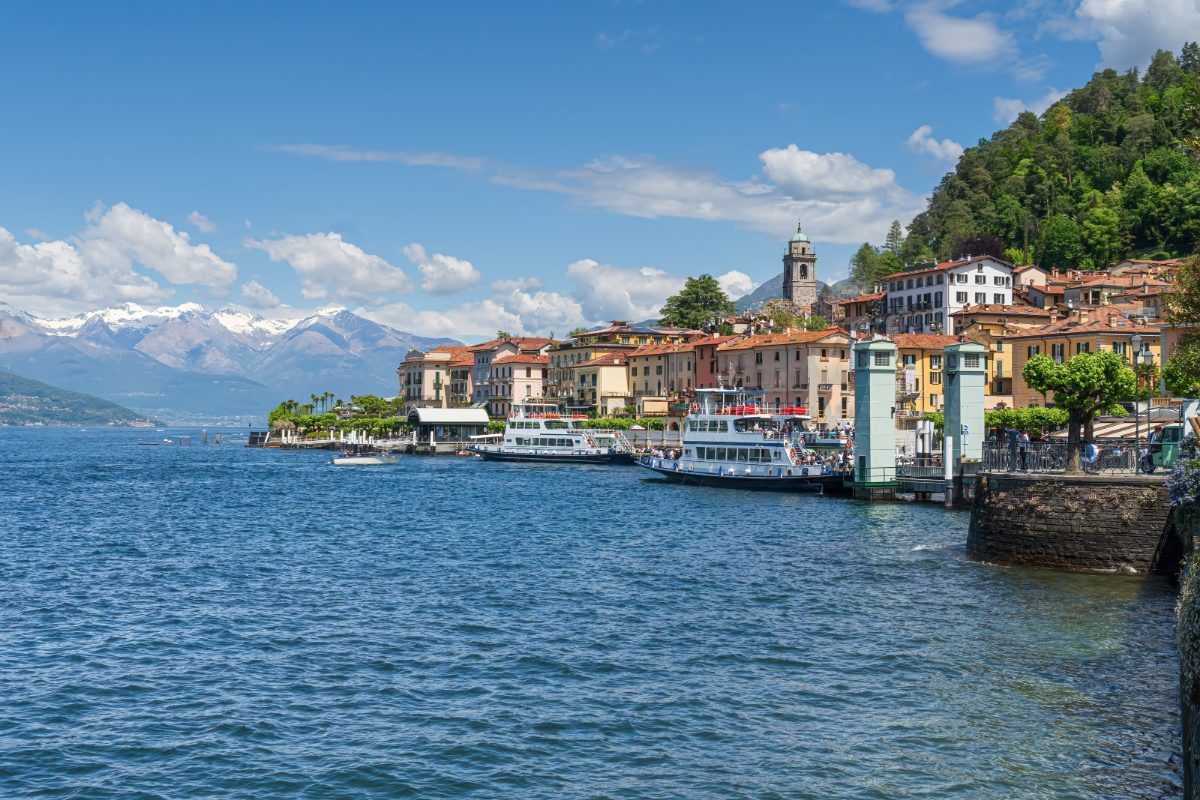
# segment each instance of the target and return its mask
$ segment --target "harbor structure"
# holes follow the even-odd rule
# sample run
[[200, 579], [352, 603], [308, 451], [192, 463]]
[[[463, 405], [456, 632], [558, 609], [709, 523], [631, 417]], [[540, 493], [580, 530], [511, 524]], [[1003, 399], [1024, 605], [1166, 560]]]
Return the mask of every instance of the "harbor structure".
[[472, 442], [472, 437], [481, 436], [486, 433], [489, 420], [487, 412], [480, 408], [413, 408], [406, 417], [412, 429], [412, 443], [414, 452], [429, 454], [458, 452]]
[[853, 350], [856, 406], [854, 420], [854, 465], [853, 492], [855, 497], [868, 499], [893, 497], [896, 489], [896, 433], [894, 396], [896, 388], [896, 344], [880, 335], [855, 342]]
[[986, 435], [984, 428], [984, 394], [987, 383], [987, 350], [980, 344], [973, 341], [946, 345], [943, 353], [945, 397], [943, 435], [950, 444], [947, 449], [950, 465], [961, 465], [964, 460], [978, 462], [982, 460], [982, 443]]

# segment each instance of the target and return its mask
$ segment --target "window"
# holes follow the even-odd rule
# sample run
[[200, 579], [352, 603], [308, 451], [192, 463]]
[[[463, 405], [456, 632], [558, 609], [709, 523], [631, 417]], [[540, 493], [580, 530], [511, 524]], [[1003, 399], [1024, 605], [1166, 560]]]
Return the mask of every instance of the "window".
[[1082, 353], [1086, 353], [1090, 352], [1090, 342], [1077, 342], [1076, 345], [1076, 354]]
[[942, 365], [942, 357], [939, 353], [938, 355], [931, 355], [929, 358], [930, 363], [929, 366], [931, 370], [940, 370]]
[[944, 283], [943, 279], [943, 275], [939, 274], [938, 273], [936, 282], [938, 285], [942, 285]]
[[[868, 359], [869, 355], [866, 350], [857, 352], [856, 367], [859, 368], [864, 368], [868, 367]], [[796, 377], [796, 383], [799, 384], [800, 373], [797, 370]]]
[[980, 285], [986, 285], [986, 275], [981, 274], [977, 274], [975, 277], [975, 284]]
[[968, 292], [956, 292], [955, 297], [956, 302], [960, 304], [964, 304], [968, 302]]
[[980, 355], [969, 353], [964, 356], [964, 368], [980, 368]]
[[873, 362], [875, 366], [890, 366], [892, 362], [891, 363], [890, 353], [884, 352], [875, 352]]
[[1003, 276], [994, 276], [993, 281], [994, 285], [1000, 286], [1004, 286], [1004, 280]]
[[779, 361], [780, 359], [780, 352], [775, 350], [774, 355], [774, 361]]
[[902, 354], [902, 360], [903, 366], [907, 367], [911, 366], [915, 366], [916, 360], [916, 354]]
[[1004, 341], [1001, 339], [996, 339], [993, 343], [993, 349], [997, 352], [1004, 352]]
[[846, 396], [842, 396], [841, 401], [841, 412], [843, 417], [845, 417], [847, 413], [848, 409], [848, 399]]
[[914, 282], [912, 278], [908, 278], [910, 279], [907, 279], [907, 284], [906, 288], [909, 289], [913, 289], [914, 287]]
[[529, 378], [530, 376], [531, 378], [531, 367], [526, 367], [525, 370], [525, 377]]
[[1003, 361], [999, 359], [994, 360], [994, 371], [996, 376], [999, 376], [1003, 374]]
[[1112, 342], [1112, 352], [1125, 357], [1128, 353], [1128, 343], [1124, 342]]
[[916, 278], [916, 287], [919, 288], [923, 286], [924, 284], [924, 278], [923, 276]]
[[966, 274], [958, 274], [956, 277], [956, 282], [959, 283], [964, 283], [964, 284], [968, 282], [968, 278]]
[[1005, 304], [1005, 295], [1000, 293], [993, 294], [993, 302], [998, 305], [1001, 305]]
[[1028, 347], [1027, 358], [1031, 358], [1036, 355], [1040, 354], [1040, 345], [1033, 345]]
[[823, 348], [820, 351], [820, 357], [825, 360], [828, 356], [827, 355], [827, 349]]
[[943, 293], [941, 291], [934, 293], [933, 298], [934, 302], [933, 304], [935, 308], [941, 308], [943, 301]]
[[662, 375], [663, 373], [663, 368], [661, 364], [660, 365], [656, 365], [655, 370], [655, 374], [658, 375]]
[[976, 292], [974, 295], [974, 303], [981, 305], [986, 304], [986, 293], [982, 292]]
[[1055, 362], [1062, 363], [1064, 359], [1064, 354], [1065, 346], [1062, 344], [1051, 344], [1051, 356]]
[[939, 394], [929, 394], [929, 402], [932, 407], [938, 407]]
[[931, 372], [929, 377], [929, 381], [931, 385], [938, 385], [942, 383], [942, 372]]

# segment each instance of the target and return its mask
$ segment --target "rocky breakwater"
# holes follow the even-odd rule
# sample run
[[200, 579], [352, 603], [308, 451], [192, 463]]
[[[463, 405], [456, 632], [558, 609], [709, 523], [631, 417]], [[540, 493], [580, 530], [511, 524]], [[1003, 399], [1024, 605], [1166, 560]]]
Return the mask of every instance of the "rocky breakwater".
[[1170, 521], [1167, 493], [1160, 476], [1078, 476], [988, 472], [977, 475], [967, 547], [971, 556], [994, 564], [1042, 566], [1081, 571], [1173, 574], [1179, 570], [1184, 548]]

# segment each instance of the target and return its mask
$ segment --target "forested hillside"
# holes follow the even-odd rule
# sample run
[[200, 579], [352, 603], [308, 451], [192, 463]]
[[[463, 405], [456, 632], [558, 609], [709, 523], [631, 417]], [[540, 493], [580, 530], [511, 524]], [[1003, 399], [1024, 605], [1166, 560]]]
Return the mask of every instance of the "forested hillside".
[[914, 218], [898, 254], [903, 264], [1000, 249], [996, 254], [1014, 263], [1035, 263], [1051, 268], [1104, 269], [1127, 257], [1165, 258], [1191, 254], [1200, 241], [1200, 46], [1188, 42], [1179, 56], [1159, 50], [1143, 75], [1105, 70], [1049, 108], [1040, 118], [1025, 111], [1010, 126], [964, 152], [953, 172], [946, 175], [933, 193], [928, 209]]

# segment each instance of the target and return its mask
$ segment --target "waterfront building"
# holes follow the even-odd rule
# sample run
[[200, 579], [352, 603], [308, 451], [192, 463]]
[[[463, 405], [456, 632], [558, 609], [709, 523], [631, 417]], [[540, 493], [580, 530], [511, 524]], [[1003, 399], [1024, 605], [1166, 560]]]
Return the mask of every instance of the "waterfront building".
[[882, 332], [886, 306], [887, 293], [883, 290], [859, 295], [839, 302], [840, 311], [838, 315], [840, 325], [848, 331], [867, 332]]
[[980, 256], [945, 262], [923, 269], [914, 269], [885, 276], [882, 281], [887, 296], [885, 310], [888, 333], [945, 333], [952, 329], [951, 314], [970, 304], [1011, 304], [1013, 287], [1012, 265], [991, 256]]
[[824, 330], [747, 336], [716, 346], [717, 372], [725, 387], [761, 390], [769, 407], [805, 406], [813, 420], [821, 427], [834, 427], [848, 422], [854, 416], [849, 356], [851, 336], [839, 327]]
[[506, 353], [497, 356], [492, 360], [489, 375], [487, 409], [490, 416], [507, 417], [515, 405], [528, 400], [542, 398], [547, 371], [548, 356], [527, 352]]
[[694, 355], [692, 343], [667, 343], [641, 346], [628, 354], [629, 385], [639, 416], [667, 414], [669, 401], [690, 395], [694, 389]]
[[[403, 398], [405, 412], [420, 406], [443, 407], [468, 404], [470, 397], [470, 381], [462, 381], [463, 365], [471, 359], [468, 348], [457, 346], [444, 346], [425, 352], [416, 349], [410, 350], [397, 370], [399, 381], [399, 397]], [[453, 377], [456, 372], [460, 375], [457, 380]]]
[[480, 408], [443, 408], [417, 407], [408, 411], [408, 422], [412, 428], [415, 441], [418, 445], [432, 445], [436, 451], [452, 452], [475, 436], [486, 434], [488, 420], [488, 416], [485, 410]]
[[1142, 335], [1142, 349], [1152, 352], [1155, 364], [1161, 368], [1160, 327], [1135, 322], [1116, 313], [1097, 318], [1089, 318], [1081, 312], [1076, 312], [1068, 317], [1038, 328], [1030, 329], [1005, 337], [1006, 346], [1011, 350], [1013, 407], [1021, 408], [1047, 405], [1053, 398], [1044, 398], [1041, 393], [1029, 387], [1022, 375], [1025, 363], [1034, 355], [1043, 354], [1060, 363], [1079, 353], [1110, 350], [1127, 359], [1132, 357], [1132, 335]]
[[693, 356], [693, 386], [698, 389], [719, 387], [719, 374], [717, 350], [720, 346], [744, 338], [740, 335], [732, 335], [722, 336], [715, 334], [694, 340], [691, 344]]
[[545, 355], [555, 343], [552, 339], [536, 337], [515, 337], [507, 336], [490, 340], [470, 347], [473, 363], [473, 385], [472, 400], [473, 404], [482, 407], [487, 406], [492, 395], [491, 377], [493, 361], [501, 356], [518, 354], [533, 355]]
[[578, 364], [569, 370], [571, 383], [574, 390], [574, 401], [570, 409], [602, 416], [623, 413], [632, 398], [629, 382], [628, 361], [628, 352], [611, 352], [599, 355], [585, 363]]

